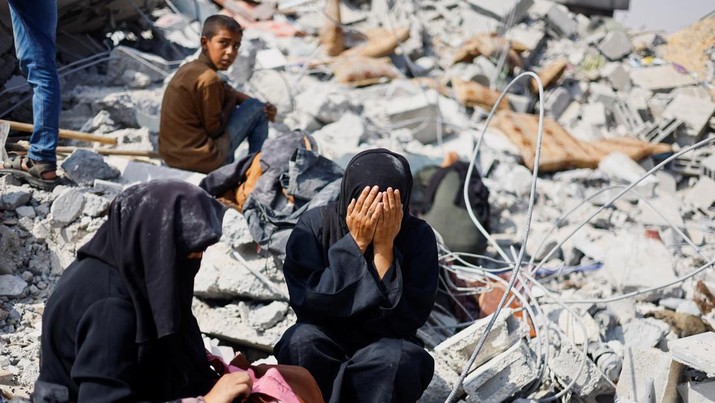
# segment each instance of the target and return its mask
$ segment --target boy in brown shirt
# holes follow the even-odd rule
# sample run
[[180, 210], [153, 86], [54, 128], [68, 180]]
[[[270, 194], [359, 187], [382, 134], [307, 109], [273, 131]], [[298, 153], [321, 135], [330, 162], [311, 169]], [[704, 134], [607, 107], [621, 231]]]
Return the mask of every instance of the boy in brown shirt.
[[277, 109], [269, 103], [265, 104], [231, 87], [219, 77], [216, 70], [227, 70], [236, 59], [242, 36], [242, 28], [234, 19], [221, 15], [215, 15], [208, 18], [204, 24], [201, 40], [202, 52], [199, 58], [180, 67], [167, 86], [162, 102], [159, 141], [159, 151], [167, 165], [181, 169], [206, 173], [233, 161], [233, 156], [241, 141], [248, 137], [249, 153], [259, 151], [268, 133], [268, 121], [274, 121]]

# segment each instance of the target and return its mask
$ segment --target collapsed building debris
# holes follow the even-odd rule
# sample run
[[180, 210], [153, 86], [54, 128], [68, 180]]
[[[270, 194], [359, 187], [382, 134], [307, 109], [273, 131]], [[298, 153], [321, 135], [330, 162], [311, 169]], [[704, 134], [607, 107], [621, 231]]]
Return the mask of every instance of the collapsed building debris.
[[[26, 396], [37, 376], [41, 309], [59, 275], [102, 223], [110, 201], [127, 185], [168, 176], [197, 184], [204, 175], [162, 167], [155, 156], [163, 85], [180, 63], [198, 49], [200, 21], [218, 10], [233, 16], [245, 26], [241, 55], [225, 79], [251, 95], [279, 106], [279, 122], [271, 124], [270, 137], [294, 127], [312, 132], [323, 154], [342, 166], [360, 149], [382, 146], [404, 153], [415, 171], [439, 162], [448, 150], [469, 161], [480, 144], [475, 165], [491, 192], [488, 249], [476, 257], [474, 251], [446, 251], [441, 255], [443, 295], [420, 334], [436, 361], [436, 373], [421, 401], [499, 401], [521, 398], [642, 401], [713, 399], [715, 369], [707, 353], [713, 344], [715, 278], [713, 271], [715, 168], [712, 29], [715, 19], [710, 16], [671, 36], [637, 34], [604, 17], [578, 13], [603, 7], [587, 1], [391, 1], [353, 2], [280, 0], [276, 3], [223, 0], [214, 2], [136, 2], [60, 1], [59, 71], [63, 78], [62, 128], [93, 134], [97, 138], [63, 139], [61, 169], [80, 186], [47, 192], [28, 187], [8, 176], [0, 177], [0, 387], [3, 397]], [[227, 213], [222, 241], [207, 251], [195, 283], [194, 312], [212, 350], [247, 349], [255, 356], [266, 357], [281, 334], [297, 320], [287, 301], [280, 257], [257, 247], [240, 212]], [[5, 4], [0, 2], [0, 118], [30, 121], [29, 90], [15, 62]], [[1, 142], [22, 151], [27, 137], [0, 124]], [[497, 104], [509, 80], [526, 70], [536, 72], [546, 92], [541, 101], [537, 79], [519, 80]], [[144, 151], [134, 162], [121, 157], [102, 157], [109, 151]], [[508, 307], [496, 312], [499, 301], [513, 278]], [[539, 109], [547, 113], [539, 140]], [[485, 117], [497, 105], [490, 127], [485, 127]], [[539, 172], [531, 205], [532, 173]], [[111, 50], [91, 34], [101, 31]], [[487, 340], [467, 369], [481, 338]], [[521, 266], [516, 263], [521, 247], [526, 250]]]

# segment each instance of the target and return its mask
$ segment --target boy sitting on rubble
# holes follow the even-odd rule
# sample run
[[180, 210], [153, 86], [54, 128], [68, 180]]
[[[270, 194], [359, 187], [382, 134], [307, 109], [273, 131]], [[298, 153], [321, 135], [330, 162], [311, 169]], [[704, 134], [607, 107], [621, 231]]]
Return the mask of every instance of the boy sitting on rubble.
[[249, 153], [259, 151], [268, 133], [268, 121], [274, 121], [277, 109], [269, 103], [263, 103], [233, 88], [221, 79], [216, 70], [227, 70], [235, 61], [242, 38], [242, 28], [234, 19], [221, 15], [213, 15], [206, 20], [203, 27], [201, 40], [202, 52], [197, 59], [180, 67], [167, 86], [162, 102], [159, 141], [159, 151], [166, 164], [172, 167], [206, 173], [233, 161], [235, 151], [247, 136], [249, 144]]

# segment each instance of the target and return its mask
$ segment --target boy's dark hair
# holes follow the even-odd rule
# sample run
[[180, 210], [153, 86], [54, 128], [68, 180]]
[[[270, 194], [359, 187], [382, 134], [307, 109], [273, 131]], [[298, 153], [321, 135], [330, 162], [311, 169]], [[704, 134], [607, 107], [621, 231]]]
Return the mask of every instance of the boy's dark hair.
[[202, 30], [202, 36], [210, 39], [221, 29], [225, 29], [235, 33], [242, 33], [243, 30], [239, 23], [232, 18], [224, 15], [213, 15], [208, 17], [204, 23]]

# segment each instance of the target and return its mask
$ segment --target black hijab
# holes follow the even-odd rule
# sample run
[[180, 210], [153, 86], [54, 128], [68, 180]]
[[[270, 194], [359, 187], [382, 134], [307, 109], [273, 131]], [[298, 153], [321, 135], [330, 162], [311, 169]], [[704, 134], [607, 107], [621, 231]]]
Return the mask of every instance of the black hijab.
[[412, 191], [413, 179], [408, 161], [401, 155], [382, 148], [365, 150], [354, 156], [349, 162], [344, 174], [338, 201], [323, 208], [322, 213], [324, 225], [321, 241], [325, 252], [333, 244], [342, 238], [349, 232], [346, 224], [347, 208], [353, 198], [357, 199], [362, 191], [367, 186], [379, 186], [380, 191], [386, 191], [388, 187], [399, 189], [403, 208], [403, 219], [400, 234], [405, 228], [407, 223], [410, 218], [409, 209], [410, 196]]
[[176, 333], [192, 318], [191, 305], [194, 278], [200, 266], [200, 259], [187, 259], [189, 253], [202, 251], [219, 240], [222, 232], [222, 219], [226, 208], [200, 188], [182, 181], [172, 180], [155, 180], [128, 188], [112, 202], [107, 219], [91, 240], [78, 251], [78, 259], [92, 257], [102, 261], [118, 270], [125, 282], [132, 299], [137, 319], [136, 343], [143, 344]]

